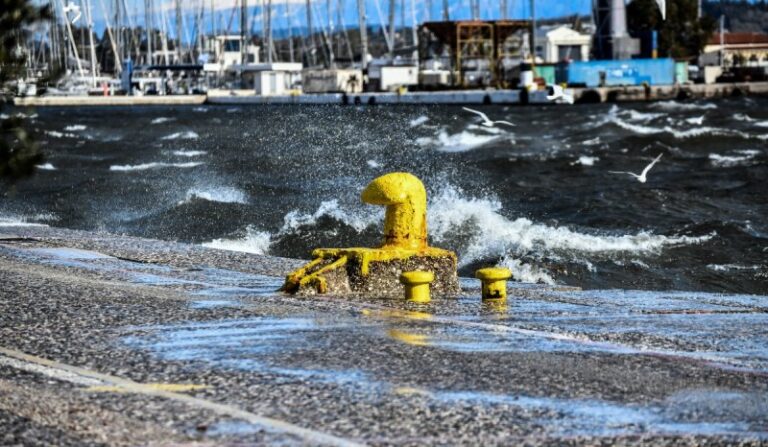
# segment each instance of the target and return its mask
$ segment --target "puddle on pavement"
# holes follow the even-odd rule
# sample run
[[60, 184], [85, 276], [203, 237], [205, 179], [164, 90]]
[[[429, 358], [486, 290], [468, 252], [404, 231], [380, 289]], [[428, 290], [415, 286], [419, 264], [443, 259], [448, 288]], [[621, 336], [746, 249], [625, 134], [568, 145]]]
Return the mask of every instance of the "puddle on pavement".
[[195, 309], [209, 309], [231, 307], [235, 308], [243, 306], [240, 302], [231, 300], [198, 300], [190, 302], [189, 307]]
[[[270, 382], [276, 385], [300, 382], [329, 383], [353, 391], [374, 402], [386, 395], [394, 395], [410, 400], [407, 405], [428, 407], [435, 414], [442, 409], [478, 406], [496, 410], [501, 406], [521, 409], [523, 417], [529, 422], [545, 429], [548, 434], [561, 436], [596, 435], [627, 435], [657, 433], [686, 434], [748, 434], [767, 435], [759, 432], [768, 410], [761, 396], [749, 396], [734, 390], [690, 390], [671, 395], [667, 400], [648, 405], [616, 403], [595, 399], [573, 399], [554, 397], [537, 397], [466, 390], [434, 390], [402, 387], [377, 374], [355, 369], [337, 370], [317, 363], [318, 355], [308, 355], [312, 360], [312, 368], [276, 364], [276, 355], [299, 350], [306, 353], [322, 350], [338, 336], [361, 330], [423, 349], [435, 348], [466, 352], [481, 350], [547, 352], [592, 350], [604, 347], [519, 333], [497, 333], [491, 330], [437, 325], [430, 318], [403, 321], [405, 313], [400, 317], [367, 319], [347, 318], [324, 321], [314, 317], [294, 316], [282, 318], [267, 317], [233, 320], [198, 322], [125, 328], [126, 336], [122, 341], [129, 347], [148, 351], [163, 360], [192, 362], [203, 368], [211, 367], [249, 371], [269, 377]], [[226, 422], [211, 427], [210, 436], [245, 436], [259, 430], [257, 426]]]
[[193, 294], [209, 297], [241, 295], [246, 296], [263, 296], [274, 295], [282, 285], [284, 278], [247, 273], [224, 269], [208, 267], [202, 267], [191, 269], [181, 269], [163, 265], [135, 262], [118, 258], [94, 251], [62, 247], [42, 248], [27, 248], [3, 247], [18, 256], [46, 264], [82, 269], [117, 277], [131, 283], [159, 287], [180, 287]]
[[[585, 399], [568, 399], [511, 395], [504, 395], [467, 391], [452, 392], [448, 391], [438, 391], [427, 395], [437, 400], [451, 404], [472, 403], [480, 403], [490, 405], [506, 405], [521, 408], [532, 412], [534, 421], [544, 427], [552, 435], [564, 436], [595, 435], [602, 436], [655, 433], [694, 434], [706, 435], [721, 434], [744, 434], [752, 429], [747, 420], [761, 421], [766, 415], [752, 412], [748, 415], [741, 414], [731, 418], [718, 418], [713, 414], [704, 412], [697, 414], [698, 420], [687, 420], [674, 416], [666, 407], [655, 405], [644, 406]], [[716, 396], [708, 405], [714, 406], [718, 403]], [[768, 433], [756, 433], [768, 438]], [[737, 393], [745, 397], [747, 394]]]

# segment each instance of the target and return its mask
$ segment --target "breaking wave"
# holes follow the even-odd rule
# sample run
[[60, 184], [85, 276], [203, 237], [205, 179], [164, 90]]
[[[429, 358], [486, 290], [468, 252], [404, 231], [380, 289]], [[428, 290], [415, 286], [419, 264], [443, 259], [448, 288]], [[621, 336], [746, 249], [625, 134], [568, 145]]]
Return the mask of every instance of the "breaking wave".
[[717, 109], [717, 105], [713, 103], [683, 103], [675, 101], [660, 101], [651, 104], [650, 107], [667, 111], [681, 111], [704, 110], [710, 110]]
[[234, 203], [247, 204], [247, 195], [242, 191], [233, 187], [214, 187], [212, 188], [193, 188], [187, 191], [185, 201], [188, 202], [196, 198], [214, 202], [227, 203]]
[[[593, 268], [590, 258], [603, 259], [630, 254], [637, 256], [656, 256], [667, 248], [705, 243], [714, 237], [714, 233], [699, 236], [659, 235], [644, 231], [633, 234], [616, 235], [580, 232], [564, 226], [558, 227], [537, 223], [525, 218], [509, 218], [502, 214], [502, 204], [496, 199], [466, 197], [454, 187], [448, 186], [433, 196], [428, 207], [428, 222], [430, 238], [434, 244], [457, 251], [461, 268], [475, 263], [493, 261], [510, 268], [518, 280], [554, 284], [555, 277], [536, 261], [547, 259], [576, 262]], [[284, 216], [282, 227], [273, 233], [248, 227], [245, 237], [236, 239], [217, 239], [204, 245], [215, 248], [264, 254], [269, 252], [269, 247], [287, 236], [294, 236], [300, 233], [339, 232], [344, 225], [359, 233], [379, 228], [382, 224], [382, 213], [369, 212], [361, 208], [345, 209], [335, 200], [323, 202], [314, 212], [291, 211]]]
[[271, 242], [271, 237], [268, 232], [260, 231], [250, 226], [246, 228], [246, 234], [243, 238], [237, 239], [215, 239], [209, 242], [201, 244], [206, 247], [225, 250], [244, 252], [263, 255], [268, 253]]
[[712, 165], [718, 167], [727, 167], [742, 166], [752, 164], [752, 160], [762, 152], [758, 150], [739, 150], [734, 152], [739, 155], [722, 155], [715, 153], [711, 153], [708, 157]]
[[147, 163], [135, 165], [111, 165], [109, 171], [137, 171], [160, 168], [166, 168], [170, 167], [177, 168], [190, 168], [202, 165], [202, 162], [171, 163], [157, 162], [150, 163]]
[[436, 138], [425, 137], [417, 139], [416, 143], [424, 147], [430, 147], [442, 152], [465, 152], [485, 145], [499, 138], [497, 135], [479, 135], [471, 132], [465, 131], [455, 134], [449, 134], [445, 131], [441, 131]]
[[50, 163], [46, 163], [39, 165], [35, 165], [36, 168], [40, 170], [47, 170], [51, 171], [56, 170], [58, 169], [53, 165]]
[[194, 150], [186, 151], [188, 150], [174, 150], [176, 151], [172, 151], [173, 155], [187, 157], [193, 157], [205, 155], [208, 153], [206, 151]]
[[65, 131], [73, 132], [86, 130], [87, 126], [78, 124], [76, 125], [69, 125], [64, 128]]
[[754, 138], [763, 140], [768, 139], [768, 135], [754, 135], [733, 129], [728, 129], [705, 126], [683, 130], [679, 130], [669, 126], [660, 127], [656, 127], [631, 123], [622, 119], [615, 115], [609, 115], [604, 122], [613, 124], [624, 129], [640, 135], [651, 135], [667, 133], [678, 139], [684, 139], [705, 136], [714, 136], [737, 137], [748, 139]]
[[156, 125], [154, 124], [159, 124], [168, 122], [175, 121], [175, 118], [165, 117], [160, 117], [153, 119], [151, 122], [151, 124]]
[[418, 117], [409, 121], [410, 128], [411, 127], [416, 127], [421, 125], [429, 121], [429, 120], [428, 116], [422, 115]]
[[168, 140], [187, 139], [196, 139], [200, 137], [196, 132], [192, 131], [184, 131], [182, 132], [178, 132], [165, 136], [160, 139], [164, 140]]
[[565, 227], [555, 227], [535, 223], [525, 218], [510, 219], [501, 214], [502, 205], [498, 200], [482, 198], [467, 198], [450, 186], [437, 195], [431, 202], [428, 215], [430, 234], [437, 242], [464, 240], [462, 247], [458, 248], [462, 265], [485, 259], [534, 253], [540, 256], [552, 255], [570, 257], [580, 254], [596, 254], [629, 253], [650, 255], [659, 254], [663, 248], [702, 243], [711, 239], [715, 235], [691, 236], [666, 236], [643, 232], [625, 235], [604, 235], [580, 233]]

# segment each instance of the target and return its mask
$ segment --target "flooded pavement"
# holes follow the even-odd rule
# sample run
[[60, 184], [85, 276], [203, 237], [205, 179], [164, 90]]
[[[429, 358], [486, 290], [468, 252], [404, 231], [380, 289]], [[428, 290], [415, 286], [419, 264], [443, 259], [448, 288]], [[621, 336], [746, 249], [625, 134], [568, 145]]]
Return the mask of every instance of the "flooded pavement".
[[0, 425], [8, 428], [3, 443], [34, 444], [57, 438], [59, 444], [156, 445], [166, 443], [276, 443], [288, 445], [491, 444], [559, 444], [688, 445], [768, 442], [768, 314], [765, 296], [702, 293], [607, 290], [582, 291], [571, 287], [513, 284], [506, 305], [481, 302], [478, 281], [463, 278], [461, 297], [433, 299], [427, 306], [373, 297], [292, 297], [275, 292], [296, 260], [228, 252], [174, 243], [39, 227], [3, 227], [0, 246]]

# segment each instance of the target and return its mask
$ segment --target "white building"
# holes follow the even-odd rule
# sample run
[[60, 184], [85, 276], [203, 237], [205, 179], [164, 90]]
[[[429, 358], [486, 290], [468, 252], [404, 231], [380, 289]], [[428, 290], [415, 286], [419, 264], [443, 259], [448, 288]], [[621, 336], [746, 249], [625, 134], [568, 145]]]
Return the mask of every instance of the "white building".
[[536, 30], [536, 45], [535, 52], [537, 59], [545, 63], [557, 63], [563, 61], [584, 61], [589, 60], [590, 48], [592, 37], [590, 34], [584, 34], [574, 30], [570, 26], [564, 25], [558, 25], [551, 27], [542, 27]]
[[[217, 36], [209, 42], [209, 52], [212, 53], [213, 61], [204, 63], [204, 71], [221, 74], [229, 70], [232, 66], [243, 65], [243, 54], [240, 47], [244, 43], [240, 35], [223, 35]], [[246, 59], [245, 64], [259, 64], [259, 46], [247, 44], [246, 51]]]
[[241, 72], [243, 79], [252, 80], [253, 86], [257, 95], [267, 96], [274, 95], [286, 95], [296, 93], [300, 93], [302, 67], [302, 63], [264, 63], [262, 64], [251, 64], [232, 67]]

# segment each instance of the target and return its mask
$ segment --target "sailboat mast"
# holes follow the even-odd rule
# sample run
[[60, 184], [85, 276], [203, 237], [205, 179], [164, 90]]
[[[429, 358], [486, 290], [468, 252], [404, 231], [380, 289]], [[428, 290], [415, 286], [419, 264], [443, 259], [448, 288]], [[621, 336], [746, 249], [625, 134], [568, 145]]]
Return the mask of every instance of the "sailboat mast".
[[289, 60], [292, 64], [294, 61], [294, 47], [293, 34], [292, 21], [291, 0], [285, 0], [286, 16], [287, 24], [287, 28], [289, 44]]
[[152, 0], [144, 0], [145, 12], [145, 23], [147, 39], [147, 64], [152, 66], [153, 62], [153, 41], [152, 22], [153, 24], [152, 15]]
[[310, 45], [309, 52], [311, 56], [311, 61], [313, 66], [316, 65], [316, 44], [313, 31], [312, 18], [312, 13], [311, 0], [306, 0], [307, 25]]
[[358, 14], [359, 28], [361, 44], [361, 64], [362, 70], [367, 70], [367, 65], [368, 43], [366, 17], [365, 0], [357, 0], [358, 10]]
[[269, 64], [273, 63], [273, 51], [272, 28], [271, 22], [272, 10], [272, 0], [267, 0], [265, 30], [267, 46], [267, 59]]
[[91, 72], [92, 86], [95, 87], [96, 85], [97, 67], [96, 55], [94, 43], [93, 38], [93, 23], [91, 13], [91, 4], [90, 0], [85, 0], [85, 10], [87, 23], [87, 27], [90, 51]]
[[395, 12], [396, 0], [389, 0], [388, 22], [389, 24], [389, 38], [391, 45], [389, 48], [389, 57], [390, 61], [394, 59], [395, 39]]
[[241, 45], [240, 43], [241, 55], [241, 64], [245, 65], [247, 63], [248, 29], [248, 5], [247, 0], [241, 0], [240, 23], [240, 37]]
[[177, 43], [176, 48], [177, 60], [180, 64], [182, 61], [182, 9], [180, 0], [175, 0], [175, 28]]

